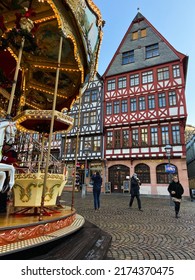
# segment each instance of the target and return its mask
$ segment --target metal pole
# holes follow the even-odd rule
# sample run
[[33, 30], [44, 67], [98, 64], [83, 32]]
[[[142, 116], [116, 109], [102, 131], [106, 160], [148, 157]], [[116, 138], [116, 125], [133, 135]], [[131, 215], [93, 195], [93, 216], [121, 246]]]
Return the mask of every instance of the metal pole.
[[54, 116], [56, 104], [57, 96], [58, 85], [59, 77], [60, 66], [62, 49], [63, 38], [61, 35], [60, 39], [59, 50], [58, 59], [58, 63], [56, 73], [55, 89], [54, 94], [53, 106], [52, 111], [52, 115], [50, 127], [49, 141], [48, 146], [48, 151], [46, 160], [46, 164], [44, 178], [43, 190], [42, 194], [41, 207], [39, 219], [40, 221], [42, 220], [44, 203], [45, 193], [47, 181], [47, 176], [49, 163], [49, 159], [51, 148], [52, 137], [54, 124]]
[[80, 124], [81, 108], [82, 95], [82, 91], [80, 88], [79, 95], [79, 102], [78, 119], [77, 134], [76, 141], [75, 158], [74, 174], [73, 181], [72, 194], [71, 211], [75, 210], [74, 209], [74, 205], [75, 189], [76, 178], [77, 166], [77, 162], [79, 147], [79, 142], [80, 128]]
[[38, 164], [38, 172], [39, 174], [41, 170], [40, 169], [43, 159], [43, 155], [44, 145], [44, 141], [45, 137], [44, 139], [44, 134], [43, 132], [41, 136], [42, 138], [42, 144], [41, 149], [42, 147], [41, 152], [41, 153]]
[[8, 104], [7, 114], [10, 115], [11, 113], [12, 106], [15, 92], [18, 76], [19, 71], [20, 67], [21, 59], [24, 45], [25, 39], [25, 37], [22, 37], [22, 40], [21, 45], [19, 51], [18, 59], [15, 71], [13, 85], [12, 83], [12, 88], [10, 96], [9, 105]]

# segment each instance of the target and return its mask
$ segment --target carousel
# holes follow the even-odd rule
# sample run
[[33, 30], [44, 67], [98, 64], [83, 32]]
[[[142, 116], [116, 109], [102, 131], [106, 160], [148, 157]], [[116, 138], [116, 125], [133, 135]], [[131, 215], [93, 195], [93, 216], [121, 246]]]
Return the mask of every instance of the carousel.
[[[71, 206], [64, 205], [59, 207], [57, 202], [62, 193], [66, 180], [66, 173], [63, 167], [61, 173], [50, 173], [49, 166], [52, 138], [54, 134], [68, 132], [72, 127], [74, 120], [64, 112], [68, 112], [75, 101], [80, 98], [95, 74], [102, 37], [103, 22], [99, 10], [91, 0], [27, 0], [9, 1], [0, 0], [0, 95], [1, 99], [0, 110], [0, 196], [4, 197], [11, 193], [12, 200], [0, 214], [0, 258], [22, 251], [49, 243], [78, 231], [85, 223], [84, 219], [76, 210], [74, 206], [75, 178], [73, 182]], [[5, 162], [10, 158], [5, 155], [5, 147], [11, 147], [12, 153], [16, 137], [22, 133], [39, 134], [42, 140], [42, 149], [39, 154], [39, 159], [37, 168], [35, 173], [26, 166], [22, 166], [16, 161]], [[42, 153], [47, 148], [47, 156]], [[43, 145], [47, 138], [47, 147]], [[76, 173], [76, 159], [75, 161], [75, 175]], [[42, 168], [44, 160], [44, 169]]]

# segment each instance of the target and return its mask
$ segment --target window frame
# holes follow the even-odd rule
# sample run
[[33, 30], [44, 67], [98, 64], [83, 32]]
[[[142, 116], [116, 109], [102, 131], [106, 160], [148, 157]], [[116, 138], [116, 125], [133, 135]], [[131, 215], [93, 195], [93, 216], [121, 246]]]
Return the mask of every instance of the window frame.
[[167, 80], [169, 80], [170, 76], [169, 71], [169, 67], [165, 67], [157, 69], [157, 75], [158, 81]]
[[129, 50], [131, 51], [123, 52], [122, 55], [122, 65], [131, 64], [129, 63], [134, 63], [135, 61], [134, 54], [134, 50]]
[[150, 71], [144, 72], [142, 74], [142, 84], [146, 84], [154, 82], [153, 81], [153, 72], [151, 69]]
[[159, 45], [158, 43], [154, 43], [156, 44], [149, 45], [145, 47], [145, 59], [149, 59], [154, 57], [159, 56]]
[[139, 75], [140, 74], [132, 74], [134, 75], [130, 75], [130, 87], [138, 86], [140, 84]]
[[127, 77], [125, 76], [121, 77], [119, 77], [118, 80], [118, 89], [122, 89], [127, 87]]
[[107, 91], [111, 91], [116, 89], [116, 79], [109, 79], [107, 82]]

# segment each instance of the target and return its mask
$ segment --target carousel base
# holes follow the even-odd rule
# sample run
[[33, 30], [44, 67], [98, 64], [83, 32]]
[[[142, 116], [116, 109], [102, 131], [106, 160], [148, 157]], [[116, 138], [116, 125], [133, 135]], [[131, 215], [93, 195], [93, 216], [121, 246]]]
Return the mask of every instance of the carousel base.
[[44, 216], [40, 222], [37, 216], [30, 215], [24, 216], [12, 215], [11, 211], [8, 209], [7, 213], [0, 214], [0, 259], [18, 259], [18, 255], [22, 259], [31, 259], [33, 251], [37, 251], [37, 247], [41, 252], [45, 251], [41, 248], [45, 246], [47, 247], [49, 242], [51, 244], [62, 238], [65, 238], [79, 230], [84, 226], [85, 220], [82, 216], [77, 214], [75, 210], [72, 211], [70, 207], [67, 206], [63, 209], [59, 209], [49, 216]]

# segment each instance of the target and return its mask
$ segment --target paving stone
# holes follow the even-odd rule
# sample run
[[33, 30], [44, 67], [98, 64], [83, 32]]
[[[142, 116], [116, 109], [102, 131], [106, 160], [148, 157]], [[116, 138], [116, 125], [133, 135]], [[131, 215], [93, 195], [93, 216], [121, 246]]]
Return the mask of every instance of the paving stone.
[[[95, 212], [93, 208], [93, 195], [88, 193], [83, 199], [80, 193], [75, 193], [74, 200], [74, 204], [78, 213], [82, 215], [85, 219], [94, 224], [112, 236], [112, 242], [107, 254], [107, 259], [113, 259], [124, 260], [124, 259], [133, 260], [195, 260], [195, 252], [195, 203], [186, 198], [182, 200], [179, 220], [175, 218], [174, 211], [174, 207], [170, 205], [170, 201], [169, 196], [165, 197], [141, 196], [143, 212], [138, 211], [136, 200], [131, 210], [128, 206], [129, 202], [129, 194], [101, 194], [101, 211]], [[62, 197], [66, 202], [71, 201], [71, 192], [64, 192]]]

